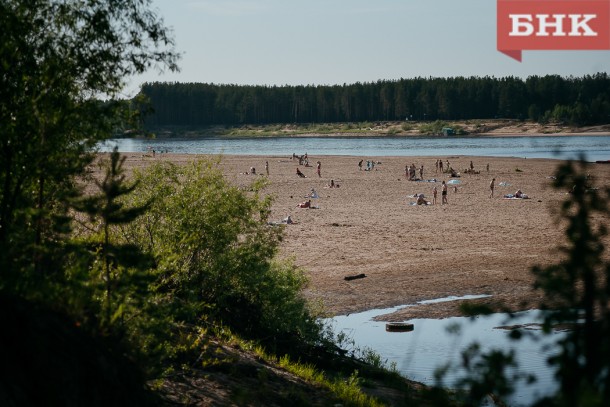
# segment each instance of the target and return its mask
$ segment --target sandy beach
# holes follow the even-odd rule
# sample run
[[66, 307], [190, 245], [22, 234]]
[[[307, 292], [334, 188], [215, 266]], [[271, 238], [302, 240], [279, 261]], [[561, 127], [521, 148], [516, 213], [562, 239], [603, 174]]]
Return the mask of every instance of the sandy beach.
[[[529, 269], [534, 265], [546, 265], [556, 262], [559, 257], [557, 246], [564, 241], [563, 229], [552, 212], [567, 195], [567, 191], [558, 191], [551, 188], [551, 177], [559, 164], [557, 160], [539, 159], [452, 156], [432, 157], [378, 157], [308, 156], [310, 167], [305, 167], [289, 156], [224, 156], [221, 165], [227, 178], [237, 185], [246, 186], [256, 177], [265, 177], [265, 161], [269, 163], [269, 185], [264, 192], [276, 197], [270, 219], [278, 222], [289, 214], [296, 223], [286, 227], [280, 256], [295, 258], [296, 265], [304, 269], [311, 280], [305, 294], [310, 300], [320, 302], [330, 314], [337, 315], [377, 308], [385, 308], [451, 296], [484, 295], [490, 296], [476, 301], [500, 303], [517, 310], [535, 307], [539, 296], [532, 289], [533, 279]], [[384, 317], [387, 321], [399, 321], [415, 317], [440, 318], [458, 314], [458, 301], [414, 306]], [[127, 152], [126, 168], [140, 167], [161, 160], [183, 163], [199, 158], [195, 155], [158, 154], [153, 158]], [[598, 187], [610, 183], [610, 165], [592, 164], [589, 171]], [[408, 181], [405, 175], [405, 164], [424, 165], [424, 181], [436, 178], [437, 182]], [[459, 179], [435, 172], [435, 159], [441, 159], [461, 173]], [[434, 185], [439, 191], [437, 205], [413, 206], [415, 194], [422, 193], [431, 201]], [[320, 197], [311, 201], [317, 209], [297, 208], [313, 187]], [[449, 185], [448, 204], [441, 205], [441, 181], [460, 180], [457, 185]], [[503, 199], [504, 194], [513, 194], [519, 188], [531, 198], [519, 201]], [[494, 197], [490, 198], [489, 182], [496, 178]], [[367, 159], [376, 162], [374, 170], [365, 171]], [[478, 174], [464, 174], [472, 161]], [[321, 161], [321, 178], [316, 173], [316, 161]], [[332, 178], [340, 188], [326, 188]], [[344, 277], [365, 274], [364, 278], [348, 280]], [[306, 179], [295, 175], [297, 167], [305, 174]], [[252, 166], [256, 168], [257, 175], [246, 174]], [[359, 170], [358, 162], [363, 159], [363, 170]]]

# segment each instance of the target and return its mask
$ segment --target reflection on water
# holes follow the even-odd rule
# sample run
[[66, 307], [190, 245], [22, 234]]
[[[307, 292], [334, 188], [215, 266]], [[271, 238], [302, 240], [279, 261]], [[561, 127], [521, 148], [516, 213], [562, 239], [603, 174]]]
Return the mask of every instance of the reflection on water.
[[[370, 348], [390, 364], [394, 362], [399, 372], [410, 379], [427, 384], [434, 384], [434, 371], [447, 363], [458, 366], [460, 359], [460, 351], [475, 341], [479, 343], [482, 351], [516, 349], [520, 372], [535, 374], [538, 380], [531, 386], [522, 382], [511, 400], [511, 405], [529, 405], [541, 396], [550, 394], [558, 388], [546, 363], [550, 353], [542, 350], [544, 346], [556, 342], [564, 333], [556, 333], [546, 336], [537, 331], [529, 331], [532, 336], [526, 335], [519, 341], [512, 341], [508, 336], [509, 331], [496, 328], [505, 325], [526, 324], [540, 321], [539, 311], [526, 311], [515, 314], [509, 321], [506, 314], [497, 314], [477, 317], [473, 319], [462, 317], [448, 318], [440, 320], [430, 319], [415, 319], [407, 321], [414, 324], [414, 332], [385, 332], [385, 322], [373, 320], [378, 316], [389, 314], [403, 307], [396, 307], [334, 317], [328, 320], [335, 333], [344, 333], [360, 348]], [[462, 376], [463, 371], [456, 369], [449, 372], [445, 379], [445, 385], [452, 385], [456, 379]], [[429, 303], [479, 297], [478, 295], [465, 297], [452, 297], [421, 302]], [[456, 331], [456, 326], [459, 334], [450, 334], [448, 330]]]
[[157, 152], [166, 151], [173, 153], [199, 154], [256, 155], [289, 156], [293, 154], [326, 155], [338, 155], [379, 157], [388, 156], [457, 156], [462, 155], [483, 156], [541, 158], [577, 158], [583, 153], [589, 161], [610, 159], [610, 136], [555, 136], [534, 137], [530, 136], [508, 137], [464, 137], [460, 138], [426, 137], [311, 137], [235, 138], [207, 137], [203, 135], [199, 137], [163, 139], [113, 139], [99, 146], [101, 151], [110, 151], [117, 144], [120, 152], [144, 152], [154, 148]]

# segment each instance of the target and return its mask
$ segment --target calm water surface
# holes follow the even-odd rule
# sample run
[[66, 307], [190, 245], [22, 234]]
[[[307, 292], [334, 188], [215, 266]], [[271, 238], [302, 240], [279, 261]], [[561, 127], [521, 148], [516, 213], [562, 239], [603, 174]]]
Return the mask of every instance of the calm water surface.
[[196, 138], [154, 139], [113, 139], [99, 146], [101, 151], [110, 151], [116, 144], [121, 152], [145, 152], [152, 149], [174, 153], [195, 154], [260, 155], [290, 156], [294, 153], [298, 154], [366, 156], [374, 157], [383, 156], [443, 156], [460, 155], [541, 158], [577, 158], [583, 153], [588, 161], [605, 160], [610, 159], [610, 136], [553, 136], [533, 137], [529, 136], [507, 137], [433, 137], [377, 137], [373, 138], [357, 137], [302, 137], [280, 138], [225, 138], [200, 136]]
[[[516, 349], [521, 372], [536, 374], [538, 381], [531, 386], [521, 382], [513, 397], [509, 400], [511, 406], [523, 406], [530, 405], [541, 396], [550, 394], [558, 388], [545, 361], [550, 355], [549, 351], [543, 350], [543, 346], [554, 342], [561, 338], [564, 333], [555, 333], [548, 336], [542, 336], [538, 330], [528, 331], [534, 337], [527, 336], [516, 342], [508, 338], [509, 330], [496, 328], [500, 326], [531, 323], [537, 321], [538, 311], [529, 311], [516, 314], [516, 318], [509, 321], [506, 315], [498, 314], [472, 319], [460, 317], [437, 320], [431, 319], [415, 319], [408, 321], [414, 324], [415, 329], [410, 332], [385, 332], [385, 322], [373, 320], [377, 316], [389, 314], [403, 307], [387, 308], [332, 318], [326, 321], [332, 326], [335, 333], [341, 332], [354, 341], [356, 346], [362, 348], [367, 347], [373, 350], [390, 363], [395, 363], [398, 371], [408, 378], [427, 384], [435, 384], [434, 373], [436, 369], [448, 363], [455, 365], [460, 363], [460, 351], [475, 341], [481, 345], [483, 351]], [[457, 379], [463, 376], [464, 371], [457, 368], [448, 372], [443, 385], [451, 387]], [[476, 297], [452, 297], [428, 302], [451, 300]], [[457, 329], [459, 333], [455, 334], [448, 331]]]

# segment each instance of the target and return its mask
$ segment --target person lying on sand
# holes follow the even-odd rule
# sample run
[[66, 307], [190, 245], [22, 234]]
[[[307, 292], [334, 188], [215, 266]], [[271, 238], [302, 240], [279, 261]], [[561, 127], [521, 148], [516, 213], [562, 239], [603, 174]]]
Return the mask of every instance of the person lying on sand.
[[515, 194], [507, 194], [503, 196], [503, 198], [508, 199], [529, 199], [529, 197], [528, 195], [524, 193], [523, 193], [520, 189], [516, 191]]
[[296, 174], [300, 177], [305, 178], [306, 176], [301, 172], [299, 168], [296, 168]]
[[311, 208], [311, 199], [308, 200], [303, 202], [302, 202], [298, 204], [297, 203], [297, 207], [302, 208]]
[[288, 225], [293, 224], [297, 224], [297, 222], [293, 221], [290, 214], [285, 218], [280, 221], [268, 222], [269, 225], [281, 225], [285, 224]]

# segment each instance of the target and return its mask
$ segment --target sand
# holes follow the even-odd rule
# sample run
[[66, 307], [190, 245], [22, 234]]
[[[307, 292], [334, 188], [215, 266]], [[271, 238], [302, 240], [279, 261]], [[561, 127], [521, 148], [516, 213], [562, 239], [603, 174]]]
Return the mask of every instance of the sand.
[[[265, 161], [269, 162], [269, 185], [264, 192], [276, 197], [270, 219], [278, 221], [290, 214], [296, 224], [285, 226], [285, 236], [281, 248], [281, 257], [293, 257], [296, 265], [304, 269], [310, 281], [305, 293], [308, 299], [322, 304], [329, 316], [403, 305], [451, 296], [484, 295], [490, 296], [479, 301], [500, 303], [516, 310], [535, 308], [541, 295], [533, 290], [532, 265], [550, 265], [560, 258], [557, 248], [564, 240], [563, 228], [552, 212], [567, 196], [567, 192], [551, 189], [552, 176], [560, 161], [548, 159], [473, 157], [375, 157], [309, 156], [310, 167], [301, 166], [289, 156], [224, 156], [221, 164], [228, 180], [244, 187], [256, 177], [265, 177]], [[445, 303], [413, 306], [383, 317], [386, 321], [400, 321], [412, 318], [440, 318], [459, 314], [459, 300]], [[435, 159], [449, 160], [451, 166], [461, 172], [456, 192], [450, 184], [447, 205], [441, 205], [440, 181], [453, 179], [446, 174], [435, 173]], [[166, 160], [181, 163], [196, 159], [196, 155], [157, 154], [154, 158], [127, 152], [127, 168], [145, 166], [154, 161]], [[409, 182], [405, 176], [405, 164], [424, 165], [424, 180], [436, 178], [438, 182]], [[600, 186], [610, 184], [610, 165], [592, 164], [589, 172]], [[437, 205], [412, 206], [414, 193], [422, 193], [430, 201], [434, 185], [439, 191]], [[320, 197], [311, 201], [318, 209], [296, 208], [313, 187]], [[504, 200], [503, 194], [514, 193], [518, 188], [530, 196], [528, 200]], [[359, 159], [376, 161], [374, 171], [358, 170]], [[489, 182], [496, 177], [495, 197], [489, 198]], [[478, 175], [463, 174], [472, 160]], [[308, 178], [298, 178], [295, 173], [297, 166]], [[332, 178], [340, 188], [325, 188]], [[346, 276], [365, 274], [364, 278], [345, 280]], [[321, 161], [321, 178], [316, 173], [316, 161]], [[258, 175], [244, 174], [255, 166]]]

